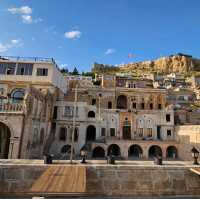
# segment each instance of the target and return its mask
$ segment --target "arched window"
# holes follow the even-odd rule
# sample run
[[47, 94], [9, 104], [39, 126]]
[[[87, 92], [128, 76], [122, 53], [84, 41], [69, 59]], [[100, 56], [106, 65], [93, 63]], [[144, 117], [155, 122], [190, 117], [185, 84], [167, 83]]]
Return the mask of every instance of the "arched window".
[[108, 109], [112, 109], [112, 102], [110, 100], [108, 103]]
[[96, 137], [96, 130], [95, 126], [91, 125], [90, 124], [87, 128], [86, 133], [86, 141], [95, 141]]
[[88, 114], [88, 118], [95, 118], [95, 112], [93, 111], [89, 111]]
[[17, 103], [23, 100], [25, 93], [24, 89], [14, 89], [11, 94], [11, 97], [14, 103]]

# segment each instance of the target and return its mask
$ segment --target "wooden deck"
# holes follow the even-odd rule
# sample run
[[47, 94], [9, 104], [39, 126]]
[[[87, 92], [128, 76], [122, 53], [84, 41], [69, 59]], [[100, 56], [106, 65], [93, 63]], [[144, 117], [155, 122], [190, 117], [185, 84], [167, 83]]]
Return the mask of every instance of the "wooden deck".
[[82, 166], [51, 166], [39, 177], [33, 185], [30, 190], [30, 192], [35, 193], [67, 193], [71, 194], [76, 193], [84, 193], [86, 190], [86, 168]]
[[192, 168], [189, 170], [196, 174], [200, 176], [200, 168]]

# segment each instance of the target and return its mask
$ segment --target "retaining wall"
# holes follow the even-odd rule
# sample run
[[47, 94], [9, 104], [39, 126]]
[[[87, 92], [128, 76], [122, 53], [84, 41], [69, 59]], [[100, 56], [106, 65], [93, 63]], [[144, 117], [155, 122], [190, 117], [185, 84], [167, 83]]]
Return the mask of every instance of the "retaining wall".
[[33, 195], [39, 194], [40, 195], [49, 195], [53, 194], [58, 195], [79, 195], [88, 196], [92, 195], [99, 196], [154, 196], [181, 195], [200, 195], [200, 176], [191, 172], [189, 167], [177, 166], [125, 166], [112, 166], [108, 165], [100, 166], [95, 166], [89, 165], [85, 166], [53, 165], [54, 166], [46, 165], [0, 165], [0, 195], [21, 195], [26, 196], [30, 194]]

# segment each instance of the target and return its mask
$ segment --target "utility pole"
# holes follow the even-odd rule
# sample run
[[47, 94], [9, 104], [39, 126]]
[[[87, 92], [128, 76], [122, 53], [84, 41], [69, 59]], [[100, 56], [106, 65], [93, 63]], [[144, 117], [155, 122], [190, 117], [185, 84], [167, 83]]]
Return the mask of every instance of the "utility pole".
[[99, 111], [98, 109], [99, 113], [98, 112], [99, 119], [99, 136], [101, 136], [101, 98], [102, 94], [100, 92], [99, 95]]
[[78, 84], [76, 84], [75, 89], [75, 97], [74, 102], [73, 117], [73, 128], [72, 135], [71, 148], [70, 161], [71, 165], [73, 163], [73, 159], [74, 145], [74, 138], [75, 130], [76, 120], [76, 116], [77, 102], [77, 94]]

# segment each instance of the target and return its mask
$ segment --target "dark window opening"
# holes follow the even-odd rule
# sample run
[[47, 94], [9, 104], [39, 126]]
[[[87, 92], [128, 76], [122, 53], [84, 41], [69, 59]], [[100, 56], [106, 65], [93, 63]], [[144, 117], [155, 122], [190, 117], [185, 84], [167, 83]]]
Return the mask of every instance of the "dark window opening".
[[101, 136], [105, 136], [106, 134], [106, 128], [101, 128]]
[[92, 105], [95, 105], [96, 103], [96, 99], [92, 99]]
[[110, 128], [110, 136], [115, 136], [115, 128]]
[[158, 104], [158, 109], [162, 109], [162, 105], [160, 104]]
[[144, 103], [141, 103], [141, 109], [144, 109], [145, 105]]
[[56, 105], [54, 108], [53, 115], [53, 119], [57, 119], [57, 111], [58, 107]]
[[66, 141], [66, 135], [67, 137], [66, 133], [67, 135], [67, 129], [65, 127], [61, 127], [60, 129], [59, 140], [62, 141]]
[[46, 68], [37, 68], [37, 76], [48, 76], [48, 69]]
[[95, 118], [95, 112], [93, 111], [89, 111], [88, 114], [88, 118]]
[[108, 104], [108, 109], [112, 109], [112, 102], [109, 101]]
[[167, 136], [171, 136], [171, 130], [167, 130]]
[[150, 108], [152, 111], [153, 107], [153, 103], [150, 103]]
[[133, 103], [132, 105], [133, 109], [136, 109], [136, 103]]
[[169, 122], [170, 122], [170, 114], [166, 114], [166, 121]]

